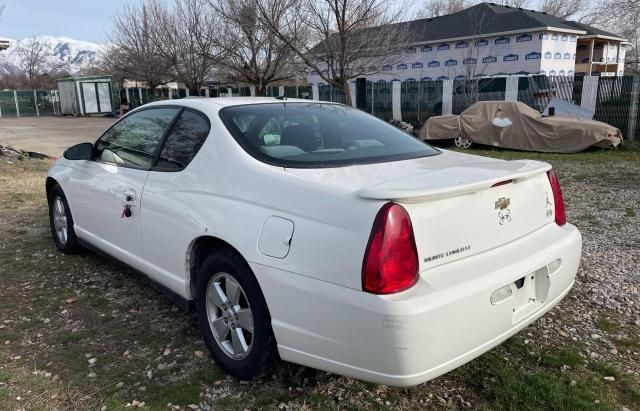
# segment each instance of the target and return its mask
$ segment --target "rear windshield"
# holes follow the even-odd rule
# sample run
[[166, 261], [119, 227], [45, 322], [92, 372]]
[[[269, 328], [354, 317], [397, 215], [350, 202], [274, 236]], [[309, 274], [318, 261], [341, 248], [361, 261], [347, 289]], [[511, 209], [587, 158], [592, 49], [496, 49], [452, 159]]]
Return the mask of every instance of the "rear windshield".
[[440, 152], [407, 133], [357, 109], [341, 105], [310, 103], [284, 103], [277, 103], [246, 105], [226, 107], [220, 111], [220, 115], [227, 128], [238, 142], [249, 154], [266, 163], [286, 167], [327, 167], [402, 160], [434, 155]]

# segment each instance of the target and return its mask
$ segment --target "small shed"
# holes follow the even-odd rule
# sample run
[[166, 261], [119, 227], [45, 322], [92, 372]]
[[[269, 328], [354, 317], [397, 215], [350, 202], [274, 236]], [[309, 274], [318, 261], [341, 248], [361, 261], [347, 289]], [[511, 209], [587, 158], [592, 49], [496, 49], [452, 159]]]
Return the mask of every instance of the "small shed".
[[59, 92], [61, 111], [62, 115], [85, 115], [111, 113], [114, 112], [113, 82], [110, 76], [93, 76], [89, 77], [73, 77], [60, 79], [57, 83]]

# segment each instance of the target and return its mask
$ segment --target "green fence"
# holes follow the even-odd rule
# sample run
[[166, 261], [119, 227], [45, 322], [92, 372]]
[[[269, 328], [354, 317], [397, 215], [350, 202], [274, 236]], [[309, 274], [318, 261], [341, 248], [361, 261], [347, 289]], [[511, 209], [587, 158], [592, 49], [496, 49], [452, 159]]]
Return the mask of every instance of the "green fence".
[[[629, 134], [629, 127], [633, 128], [636, 140], [640, 139], [640, 116], [638, 112], [638, 107], [640, 107], [640, 99], [636, 90], [636, 96], [633, 92], [634, 82], [634, 77], [606, 77], [599, 80], [595, 114], [594, 119], [608, 123], [620, 129], [626, 138]], [[631, 110], [634, 106], [637, 110]]]
[[18, 91], [0, 91], [0, 117], [16, 117], [45, 115], [60, 114], [60, 109], [59, 95], [57, 90], [20, 90]]
[[430, 116], [442, 115], [442, 96], [443, 86], [441, 81], [432, 81], [415, 81], [403, 82], [401, 86], [401, 111], [403, 121], [414, 124], [423, 124]]
[[[419, 126], [430, 117], [443, 114], [443, 106], [450, 107], [451, 113], [458, 114], [477, 101], [516, 99], [541, 112], [546, 108], [551, 99], [555, 97], [577, 105], [583, 104], [583, 89], [586, 79], [582, 76], [552, 77], [534, 75], [518, 77], [517, 82], [511, 77], [482, 78], [473, 81], [463, 80], [447, 80], [449, 96], [444, 95], [444, 81], [438, 80], [394, 82], [400, 87], [399, 112], [403, 121]], [[592, 93], [586, 94], [586, 99], [592, 102], [585, 107], [595, 108], [594, 119], [613, 125], [621, 130], [625, 139], [633, 138], [640, 141], [640, 80], [631, 76], [621, 77], [598, 77], [597, 96]], [[359, 89], [351, 99], [366, 95], [365, 102], [358, 101], [358, 107], [386, 121], [391, 120], [394, 112], [393, 83], [384, 81], [374, 82], [366, 81], [366, 90]], [[319, 100], [340, 103], [346, 103], [345, 95], [340, 89], [327, 85], [311, 86], [268, 86], [264, 95], [272, 97], [284, 96], [291, 98], [314, 99], [314, 90]], [[12, 95], [0, 92], [0, 109], [8, 115], [15, 115], [15, 101]], [[30, 115], [34, 115], [29, 95], [18, 92], [19, 109]], [[143, 105], [150, 97], [146, 90], [139, 91], [130, 89], [130, 100]], [[233, 96], [251, 96], [251, 91], [248, 86], [230, 88]], [[210, 87], [210, 96], [228, 95], [229, 88], [221, 86], [214, 90]], [[185, 90], [173, 90], [171, 98], [181, 98], [186, 96]], [[155, 98], [169, 98], [163, 94]], [[365, 86], [361, 83], [355, 87]]]

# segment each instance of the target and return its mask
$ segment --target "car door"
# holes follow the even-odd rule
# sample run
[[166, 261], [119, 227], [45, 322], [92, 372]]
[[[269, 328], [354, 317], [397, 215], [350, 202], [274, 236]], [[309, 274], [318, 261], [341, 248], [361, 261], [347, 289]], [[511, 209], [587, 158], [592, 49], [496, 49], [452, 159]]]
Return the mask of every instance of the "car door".
[[[197, 207], [196, 193], [200, 193], [199, 181], [189, 165], [204, 143], [210, 131], [210, 122], [204, 114], [192, 109], [185, 108], [179, 116], [165, 139], [156, 163], [149, 173], [143, 194], [141, 234], [144, 256], [147, 263], [146, 272], [156, 281], [180, 295], [187, 297], [185, 270], [185, 255], [194, 234], [203, 229], [197, 222], [201, 220], [192, 214]], [[214, 168], [210, 175], [214, 177]], [[207, 164], [206, 161], [199, 164]]]
[[74, 219], [75, 229], [80, 238], [135, 268], [140, 270], [144, 268], [140, 235], [141, 209], [141, 201], [144, 185], [163, 138], [181, 109], [173, 107], [157, 107], [134, 112], [122, 119], [105, 132], [94, 145], [94, 160], [74, 163], [75, 170], [71, 175], [67, 190]]

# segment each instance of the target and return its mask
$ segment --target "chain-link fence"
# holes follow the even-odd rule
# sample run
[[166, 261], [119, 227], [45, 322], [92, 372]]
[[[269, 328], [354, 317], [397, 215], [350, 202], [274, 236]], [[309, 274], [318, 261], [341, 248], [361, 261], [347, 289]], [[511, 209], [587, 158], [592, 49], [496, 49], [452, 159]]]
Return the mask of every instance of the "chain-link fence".
[[33, 116], [60, 114], [60, 104], [59, 95], [57, 90], [21, 90], [19, 91], [0, 91], [0, 117], [10, 117]]

